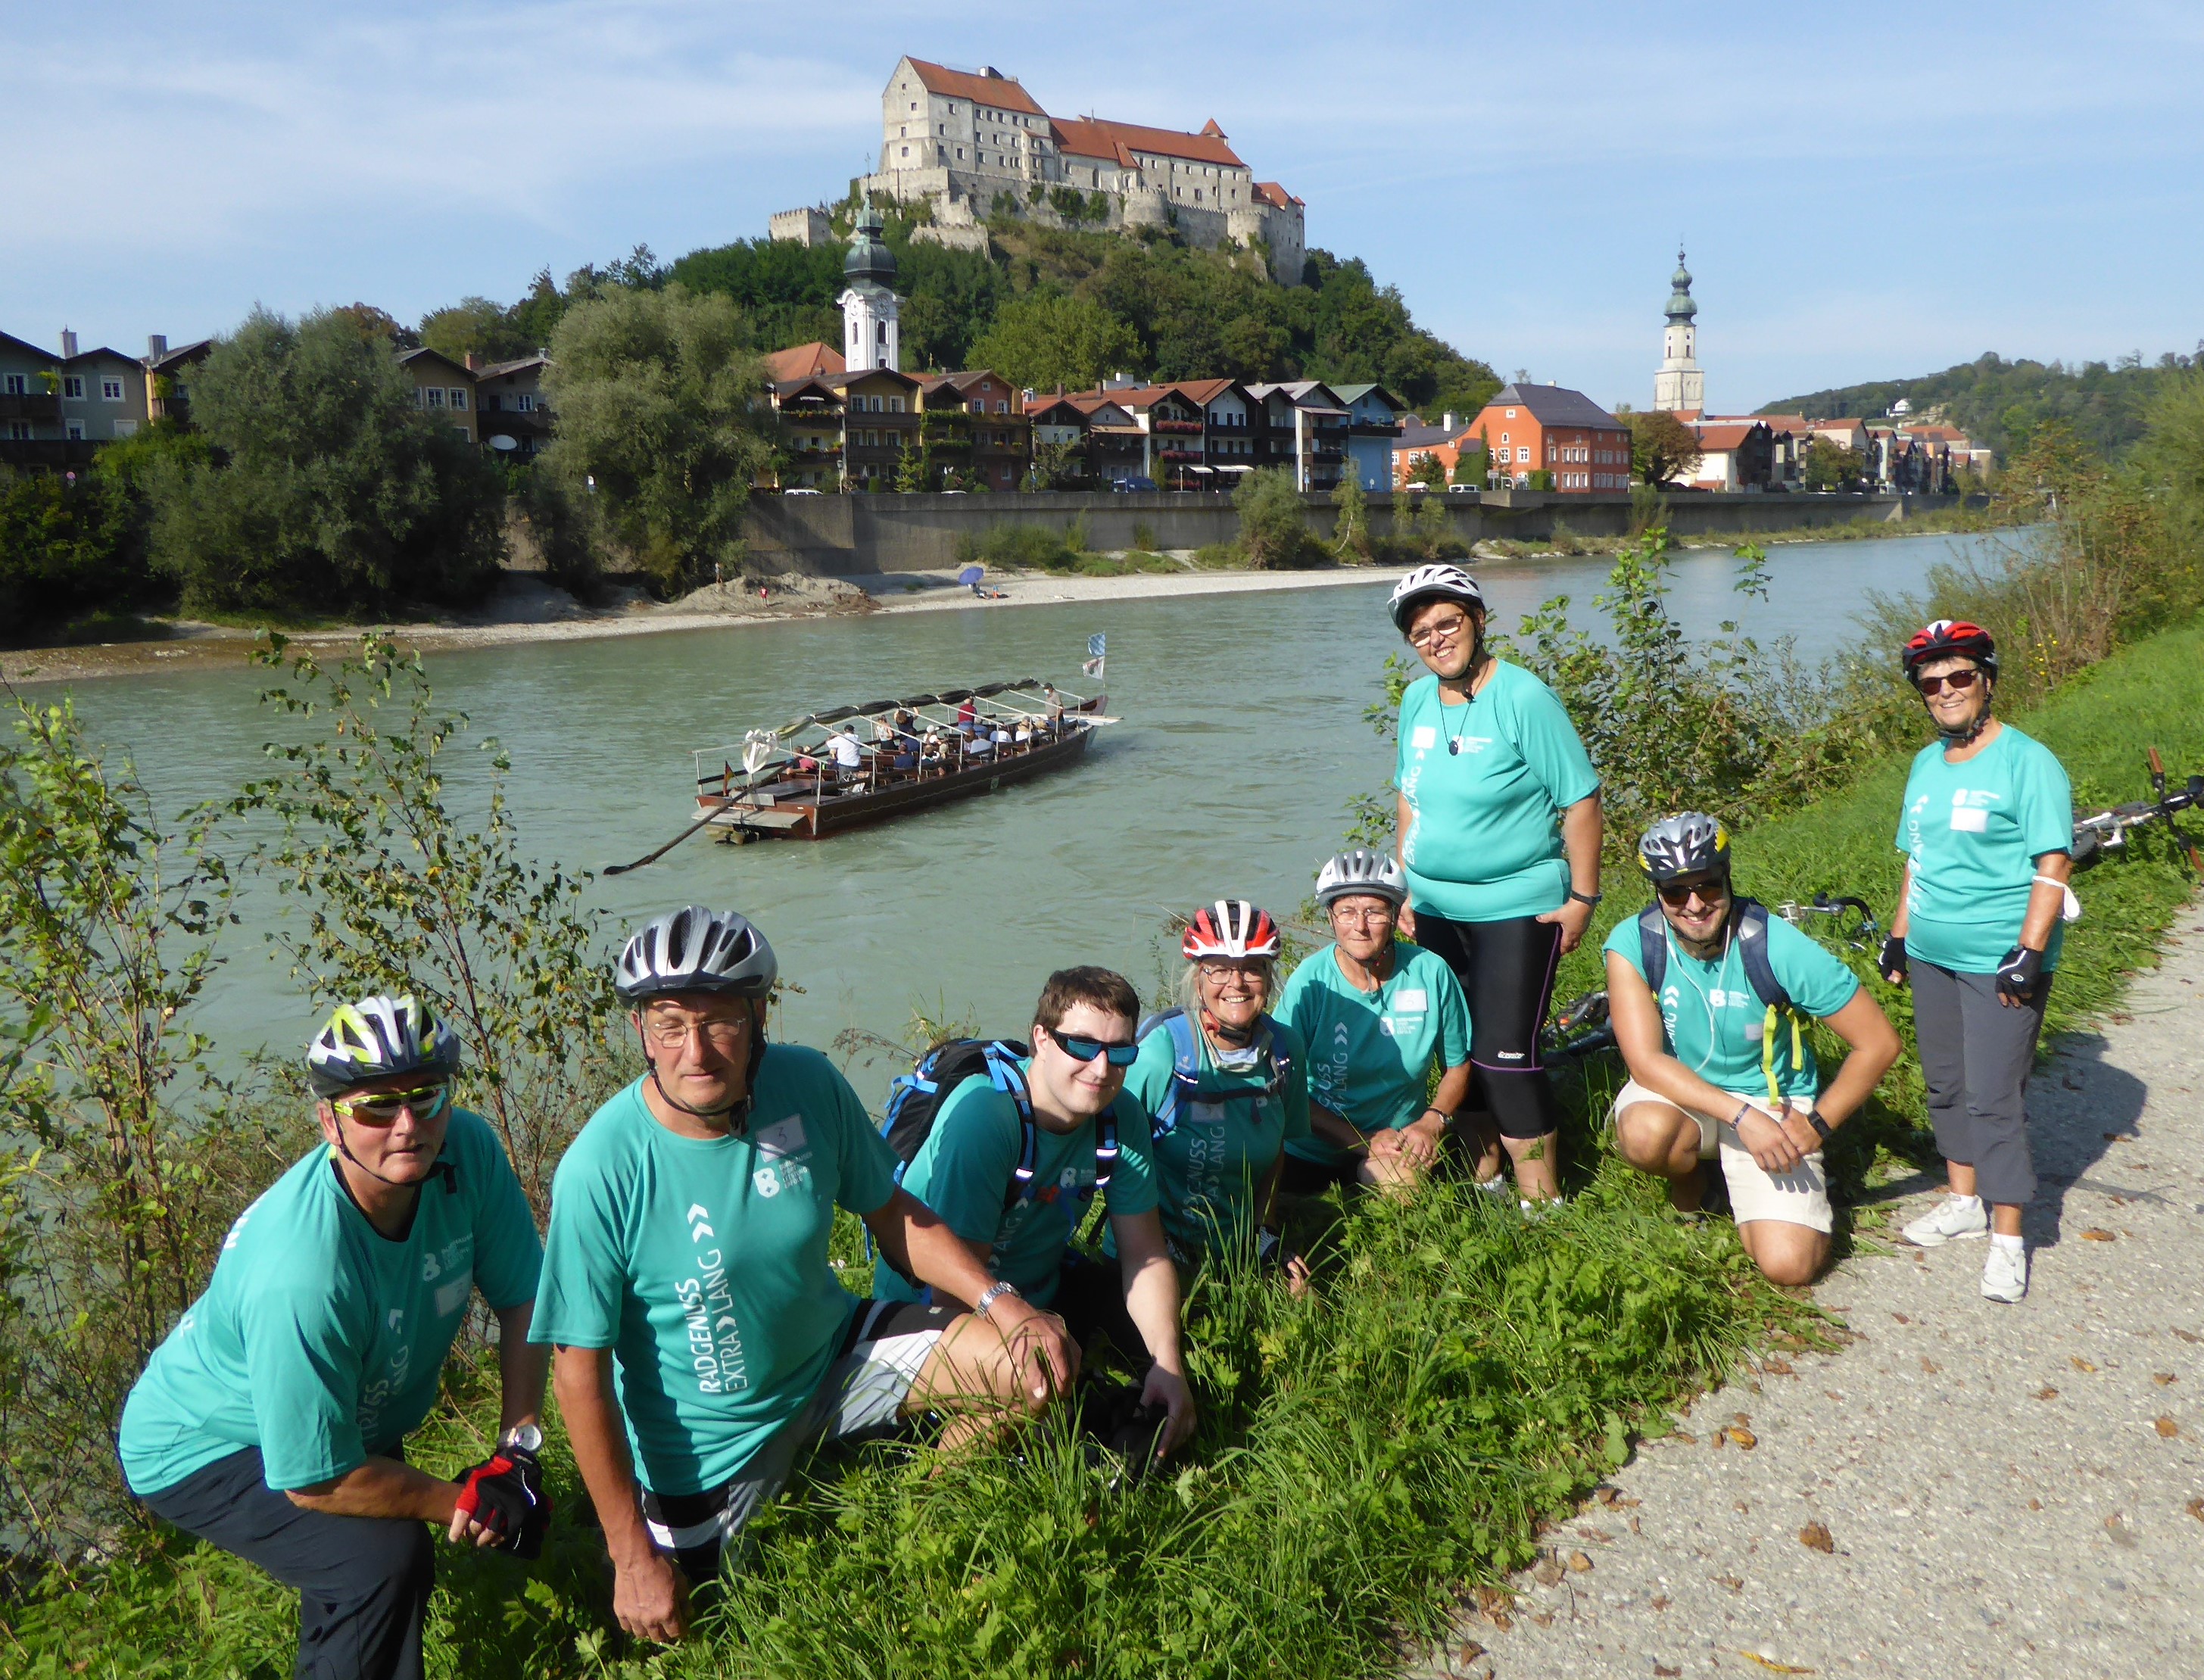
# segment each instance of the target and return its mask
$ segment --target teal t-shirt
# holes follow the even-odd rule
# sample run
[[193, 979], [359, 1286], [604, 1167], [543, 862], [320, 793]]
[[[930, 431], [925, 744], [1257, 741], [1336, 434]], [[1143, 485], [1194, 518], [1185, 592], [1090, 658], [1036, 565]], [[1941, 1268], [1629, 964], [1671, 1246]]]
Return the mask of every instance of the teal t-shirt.
[[[904, 1187], [937, 1214], [966, 1243], [992, 1245], [991, 1270], [1038, 1307], [1052, 1303], [1066, 1250], [1096, 1193], [1095, 1123], [1091, 1121], [1064, 1134], [1037, 1127], [1036, 1195], [1004, 1205], [1020, 1156], [1022, 1130], [1014, 1098], [982, 1077], [968, 1080], [942, 1103], [929, 1136], [904, 1174]], [[1135, 1216], [1158, 1208], [1158, 1192], [1148, 1148], [1149, 1121], [1137, 1102], [1122, 1090], [1114, 1103], [1119, 1156], [1102, 1197], [1111, 1216]], [[883, 1257], [876, 1261], [874, 1293], [876, 1298], [915, 1301], [922, 1291], [894, 1272]]]
[[1527, 670], [1497, 661], [1483, 689], [1465, 707], [1442, 706], [1437, 676], [1427, 675], [1407, 687], [1399, 709], [1396, 781], [1412, 814], [1401, 850], [1413, 904], [1456, 920], [1488, 921], [1544, 914], [1565, 902], [1570, 882], [1559, 827], [1560, 812], [1598, 791], [1598, 778], [1565, 707], [1553, 690]]
[[[1283, 1087], [1271, 1096], [1270, 1063], [1232, 1072], [1218, 1067], [1206, 1037], [1196, 1026], [1192, 1036], [1200, 1062], [1201, 1097], [1179, 1104], [1173, 1131], [1149, 1142], [1164, 1231], [1176, 1253], [1192, 1260], [1247, 1242], [1260, 1210], [1254, 1204], [1254, 1189], [1289, 1141], [1310, 1136], [1306, 1051], [1300, 1036], [1289, 1023], [1273, 1019], [1271, 1055], [1287, 1065]], [[1142, 1039], [1140, 1057], [1128, 1074], [1124, 1091], [1151, 1115], [1161, 1105], [1172, 1080], [1174, 1053], [1170, 1032], [1158, 1026]], [[1115, 1252], [1114, 1233], [1105, 1239], [1105, 1251]]]
[[[1443, 960], [1422, 948], [1395, 940], [1392, 972], [1375, 995], [1360, 991], [1342, 973], [1332, 946], [1305, 959], [1283, 987], [1276, 1014], [1299, 1034], [1308, 1051], [1309, 1097], [1351, 1122], [1365, 1133], [1407, 1127], [1425, 1107], [1428, 1073], [1436, 1055], [1443, 1068], [1468, 1061], [1472, 1020], [1460, 983]], [[1288, 1153], [1320, 1164], [1335, 1165], [1348, 1153], [1312, 1133], [1286, 1142]]]
[[[1717, 960], [1701, 960], [1686, 952], [1670, 932], [1666, 976], [1658, 1000], [1668, 1052], [1721, 1091], [1765, 1095], [1767, 1086], [1763, 1056], [1766, 1007], [1754, 992], [1741, 955], [1732, 941]], [[1774, 975], [1798, 1009], [1818, 1019], [1841, 1010], [1859, 991], [1859, 980], [1839, 958], [1789, 923], [1771, 914], [1768, 923], [1768, 955]], [[1779, 1089], [1784, 1096], [1817, 1096], [1820, 1074], [1810, 1042], [1800, 1039], [1801, 1065], [1792, 1068], [1789, 1028], [1784, 1025], [1775, 1048], [1774, 1068]], [[1604, 951], [1622, 957], [1643, 980], [1645, 977], [1642, 938], [1636, 915], [1618, 922], [1605, 941]]]
[[813, 1398], [835, 1357], [856, 1304], [827, 1259], [836, 1205], [862, 1216], [880, 1210], [892, 1196], [894, 1159], [844, 1076], [820, 1053], [778, 1044], [767, 1048], [755, 1080], [756, 1100], [744, 1135], [705, 1140], [678, 1136], [650, 1115], [637, 1080], [606, 1103], [584, 1127], [557, 1168], [542, 1280], [530, 1334], [533, 1341], [613, 1351], [616, 1386], [640, 1482], [657, 1494], [696, 1493], [728, 1481]]
[[[1941, 743], [1930, 743], [1916, 756], [1908, 779], [1895, 844], [1913, 861], [1906, 944], [1909, 954], [1958, 973], [1992, 973], [2017, 942], [2029, 901], [2038, 855], [2071, 852], [2073, 813], [2070, 778], [2054, 755], [2041, 744], [2006, 723], [1995, 738], [1968, 762], [1948, 764]], [[2046, 971], [2056, 968], [2063, 944], [2064, 923], [2054, 920], [2043, 963]]]
[[536, 1289], [542, 1251], [524, 1194], [491, 1127], [471, 1111], [453, 1112], [441, 1157], [453, 1170], [424, 1184], [410, 1228], [397, 1240], [377, 1233], [339, 1179], [331, 1147], [319, 1144], [241, 1214], [227, 1235], [208, 1287], [155, 1352], [125, 1404], [118, 1446], [127, 1483], [139, 1495], [159, 1494], [211, 1463], [249, 1446], [262, 1450], [266, 1485], [280, 1492], [327, 1482], [393, 1451], [435, 1404], [441, 1368], [476, 1287], [495, 1310], [526, 1304]]

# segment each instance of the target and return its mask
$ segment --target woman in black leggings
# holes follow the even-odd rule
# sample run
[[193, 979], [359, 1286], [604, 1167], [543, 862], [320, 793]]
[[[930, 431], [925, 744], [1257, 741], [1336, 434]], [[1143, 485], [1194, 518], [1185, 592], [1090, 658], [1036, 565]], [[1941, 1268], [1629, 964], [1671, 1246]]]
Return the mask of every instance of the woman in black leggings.
[[1597, 777], [1560, 697], [1527, 670], [1497, 660], [1484, 644], [1484, 602], [1476, 581], [1455, 565], [1432, 565], [1410, 571], [1392, 593], [1390, 615], [1430, 672], [1403, 694], [1398, 725], [1401, 861], [1407, 875], [1413, 907], [1400, 925], [1420, 945], [1442, 956], [1460, 978], [1472, 1015], [1470, 1108], [1480, 1139], [1479, 1183], [1498, 1189], [1502, 1147], [1514, 1162], [1518, 1190], [1526, 1203], [1558, 1198], [1557, 1107], [1537, 1052], [1560, 957], [1580, 942], [1597, 902], [1602, 822]]

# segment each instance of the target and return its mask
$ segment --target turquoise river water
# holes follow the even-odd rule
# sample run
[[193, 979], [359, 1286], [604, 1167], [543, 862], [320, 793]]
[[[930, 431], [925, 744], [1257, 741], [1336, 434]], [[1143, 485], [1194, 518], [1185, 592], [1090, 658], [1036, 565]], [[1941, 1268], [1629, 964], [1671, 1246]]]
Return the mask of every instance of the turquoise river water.
[[[801, 993], [788, 999], [781, 1031], [819, 1045], [845, 1025], [899, 1036], [915, 1005], [975, 1015], [988, 1032], [1021, 1032], [1048, 970], [1082, 961], [1122, 967], [1146, 993], [1160, 977], [1166, 912], [1230, 893], [1290, 913], [1343, 831], [1347, 801], [1385, 784], [1389, 753], [1362, 718], [1396, 640], [1383, 610], [1389, 577], [1366, 586], [810, 620], [441, 654], [430, 661], [439, 701], [465, 711], [512, 754], [511, 802], [531, 853], [583, 870], [636, 857], [672, 834], [690, 816], [690, 752], [815, 707], [1000, 677], [1049, 676], [1085, 691], [1076, 670], [1090, 632], [1107, 632], [1109, 708], [1125, 721], [1103, 732], [1083, 766], [1015, 790], [826, 842], [720, 846], [698, 837], [648, 869], [592, 884], [590, 899], [619, 925], [687, 901], [742, 908], [763, 926]], [[86, 682], [75, 695], [93, 739], [135, 757], [164, 814], [257, 773], [272, 721], [254, 700], [264, 674], [243, 668]], [[1680, 554], [1673, 601], [1686, 629], [1703, 635], [1732, 615], [1765, 644], [1788, 635], [1814, 660], [1846, 640], [1869, 592], [1911, 589], [1931, 564], [1968, 552], [1970, 540], [1937, 536], [1776, 547], [1768, 603], [1742, 602], [1729, 591], [1736, 565], [1726, 550]], [[308, 1001], [250, 934], [236, 935], [200, 1022], [227, 1047], [301, 1045], [314, 1025]], [[1555, 593], [1569, 593], [1583, 623], [1608, 563], [1588, 559], [1478, 567], [1502, 626]], [[876, 1065], [858, 1084], [874, 1100], [890, 1070]], [[273, 893], [260, 893], [249, 919], [272, 914]]]

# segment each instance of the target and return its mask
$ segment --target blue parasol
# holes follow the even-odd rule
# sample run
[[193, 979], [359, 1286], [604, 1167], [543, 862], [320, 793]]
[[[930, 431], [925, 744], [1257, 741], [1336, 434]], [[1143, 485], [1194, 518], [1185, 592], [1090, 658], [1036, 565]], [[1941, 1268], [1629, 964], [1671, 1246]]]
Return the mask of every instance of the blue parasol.
[[968, 586], [977, 584], [984, 576], [984, 567], [978, 565], [966, 566], [958, 575], [957, 581], [960, 585]]

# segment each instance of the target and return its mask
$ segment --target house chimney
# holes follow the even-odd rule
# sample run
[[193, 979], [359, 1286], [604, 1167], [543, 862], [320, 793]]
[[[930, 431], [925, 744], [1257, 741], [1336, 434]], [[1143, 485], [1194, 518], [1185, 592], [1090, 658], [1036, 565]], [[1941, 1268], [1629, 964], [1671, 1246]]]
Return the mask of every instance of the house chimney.
[[147, 360], [157, 360], [166, 355], [169, 348], [167, 337], [163, 334], [149, 334], [147, 340]]
[[60, 332], [61, 358], [65, 360], [75, 358], [79, 352], [77, 334], [72, 329], [65, 328]]
[[471, 372], [479, 372], [484, 365], [484, 360], [482, 355], [477, 352], [470, 351], [465, 353], [464, 360], [465, 368]]
[[1449, 411], [1443, 414], [1442, 429], [1450, 433], [1455, 429], [1460, 418], [1455, 412]]

